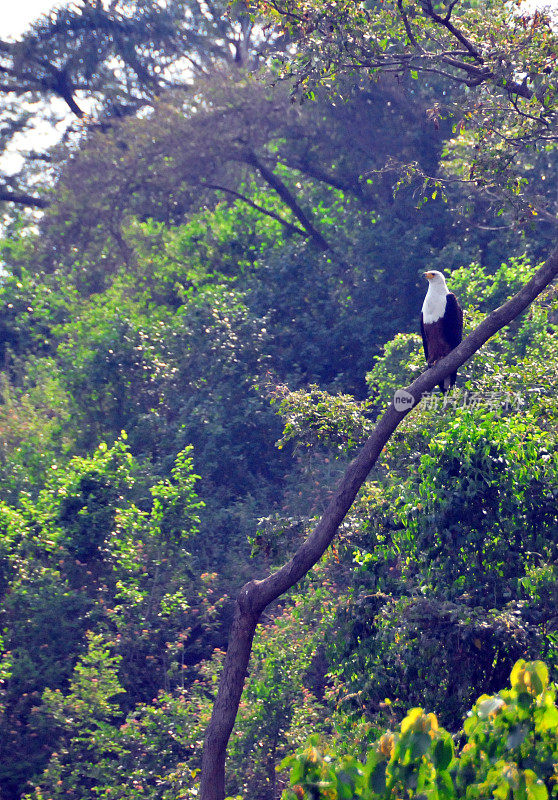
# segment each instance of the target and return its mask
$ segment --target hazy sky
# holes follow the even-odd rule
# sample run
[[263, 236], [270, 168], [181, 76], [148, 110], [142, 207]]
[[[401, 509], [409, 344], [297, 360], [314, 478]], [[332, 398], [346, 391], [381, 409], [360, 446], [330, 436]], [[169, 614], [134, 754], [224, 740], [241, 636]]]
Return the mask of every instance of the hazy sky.
[[[9, 6], [3, 9], [0, 24], [0, 38], [7, 36], [19, 36], [25, 29], [37, 16], [48, 11], [54, 7], [68, 4], [71, 0], [15, 0], [15, 2], [8, 0], [3, 0], [2, 5]], [[526, 0], [526, 5], [531, 6], [549, 6], [558, 11], [558, 0]]]
[[10, 0], [3, 0], [7, 7], [3, 9], [0, 24], [0, 37], [13, 36], [19, 36], [31, 22], [39, 16], [54, 7], [68, 4], [68, 0], [60, 0], [60, 2], [53, 2], [53, 0], [17, 0], [10, 2]]
[[[0, 38], [3, 36], [17, 36], [38, 16], [56, 6], [67, 5], [71, 0], [15, 0], [15, 2], [8, 0], [3, 0], [2, 4], [8, 6], [8, 8], [3, 9], [0, 24]], [[558, 11], [558, 0], [527, 0], [526, 5], [533, 6], [549, 6]]]

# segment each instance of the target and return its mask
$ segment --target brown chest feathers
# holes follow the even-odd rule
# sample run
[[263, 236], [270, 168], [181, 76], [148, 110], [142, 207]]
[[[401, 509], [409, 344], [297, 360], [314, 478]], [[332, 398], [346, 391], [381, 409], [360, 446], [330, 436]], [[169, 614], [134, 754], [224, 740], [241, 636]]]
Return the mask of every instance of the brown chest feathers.
[[452, 350], [452, 346], [446, 340], [444, 336], [444, 328], [443, 317], [436, 321], [436, 322], [425, 324], [423, 329], [426, 342], [426, 350], [428, 354], [428, 367], [433, 366], [439, 360], [448, 354]]

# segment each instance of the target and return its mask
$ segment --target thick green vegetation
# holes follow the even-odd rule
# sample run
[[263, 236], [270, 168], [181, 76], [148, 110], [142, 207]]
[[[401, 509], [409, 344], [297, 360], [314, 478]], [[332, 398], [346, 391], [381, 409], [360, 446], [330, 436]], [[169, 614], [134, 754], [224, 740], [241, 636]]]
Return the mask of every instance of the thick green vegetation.
[[548, 669], [542, 661], [526, 662], [520, 659], [511, 672], [511, 690], [502, 690], [495, 696], [482, 695], [477, 701], [464, 724], [465, 743], [457, 754], [451, 736], [439, 725], [435, 715], [414, 707], [402, 721], [399, 732], [385, 732], [372, 747], [364, 765], [350, 756], [323, 755], [317, 748], [318, 737], [314, 737], [311, 745], [297, 756], [285, 760], [285, 766], [292, 765], [290, 778], [294, 788], [284, 796], [290, 800], [309, 798], [329, 798], [336, 800], [343, 798], [412, 798], [418, 795], [428, 798], [482, 798], [488, 795], [498, 798], [524, 798], [528, 800], [545, 800], [556, 795], [556, 759], [558, 755], [558, 710], [555, 703], [555, 688], [548, 685]]
[[[343, 101], [317, 86], [312, 103], [292, 103], [286, 86], [248, 74], [224, 43], [236, 43], [252, 67], [273, 37], [253, 34], [245, 14], [226, 18], [212, 5], [221, 28], [194, 4], [186, 38], [201, 60], [192, 85], [155, 92], [153, 64], [173, 61], [171, 49], [157, 50], [166, 28], [154, 28], [144, 78], [130, 51], [123, 54], [129, 77], [126, 94], [116, 73], [99, 92], [121, 42], [110, 26], [89, 77], [107, 116], [49, 154], [51, 188], [45, 186], [40, 220], [12, 210], [4, 222], [0, 299], [0, 800], [66, 798], [118, 800], [173, 800], [196, 796], [203, 736], [219, 680], [235, 593], [242, 584], [284, 562], [319, 516], [329, 491], [393, 394], [425, 366], [417, 326], [425, 269], [442, 269], [464, 307], [468, 329], [525, 283], [550, 249], [551, 223], [514, 224], [507, 212], [495, 220], [489, 202], [449, 184], [441, 193], [422, 177], [449, 167], [459, 147], [447, 115], [431, 115], [431, 84], [421, 88], [413, 78], [339, 80]], [[249, 800], [289, 797], [485, 797], [543, 800], [556, 794], [554, 678], [558, 654], [557, 288], [549, 288], [523, 316], [493, 339], [461, 371], [455, 393], [425, 399], [402, 424], [343, 524], [337, 544], [297, 588], [267, 612], [256, 637], [248, 681], [229, 749], [228, 793]], [[556, 178], [550, 145], [524, 153], [516, 168], [537, 178], [546, 208], [555, 203]], [[64, 26], [38, 27], [35, 46], [59, 48]], [[387, 159], [416, 165], [403, 181]], [[68, 31], [75, 22], [71, 8], [60, 15]]]

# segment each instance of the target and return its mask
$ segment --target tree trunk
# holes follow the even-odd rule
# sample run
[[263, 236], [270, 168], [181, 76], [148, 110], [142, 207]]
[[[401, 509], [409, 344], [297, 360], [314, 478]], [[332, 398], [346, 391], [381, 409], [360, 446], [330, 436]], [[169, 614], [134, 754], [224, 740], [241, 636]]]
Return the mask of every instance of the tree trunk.
[[225, 796], [225, 763], [226, 749], [236, 717], [247, 671], [254, 635], [260, 614], [250, 607], [250, 596], [246, 585], [241, 591], [236, 601], [234, 616], [229, 636], [229, 641], [221, 680], [210, 723], [207, 730], [204, 744], [201, 795], [205, 800], [223, 800]]

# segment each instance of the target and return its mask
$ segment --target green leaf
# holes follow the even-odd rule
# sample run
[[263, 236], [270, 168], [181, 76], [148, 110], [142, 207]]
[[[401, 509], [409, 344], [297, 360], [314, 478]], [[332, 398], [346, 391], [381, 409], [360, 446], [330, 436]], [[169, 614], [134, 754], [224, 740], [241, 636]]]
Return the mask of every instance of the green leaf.
[[386, 787], [386, 762], [381, 762], [372, 770], [369, 781], [369, 784], [375, 793], [380, 794], [384, 794]]
[[558, 730], [558, 709], [553, 705], [545, 709], [540, 720], [540, 726], [541, 730], [546, 731], [554, 731]]
[[454, 752], [452, 739], [448, 737], [437, 741], [433, 751], [433, 760], [434, 764], [438, 770], [446, 770], [452, 760]]
[[431, 746], [432, 741], [428, 733], [418, 732], [414, 732], [409, 738], [408, 748], [412, 759], [418, 759], [427, 753]]
[[548, 800], [548, 791], [543, 781], [539, 779], [534, 771], [528, 769], [524, 771], [525, 791], [526, 797], [530, 800]]

